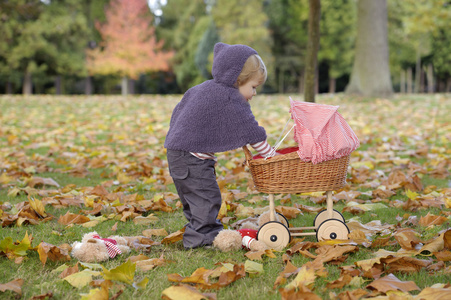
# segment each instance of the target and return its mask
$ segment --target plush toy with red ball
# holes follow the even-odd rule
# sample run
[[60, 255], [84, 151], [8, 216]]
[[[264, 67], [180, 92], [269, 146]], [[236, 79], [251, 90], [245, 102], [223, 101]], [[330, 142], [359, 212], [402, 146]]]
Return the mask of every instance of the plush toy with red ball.
[[224, 252], [235, 251], [243, 248], [247, 250], [254, 251], [267, 250], [268, 248], [266, 244], [262, 242], [257, 240], [257, 235], [258, 231], [254, 229], [248, 229], [244, 228], [239, 230], [233, 230], [227, 229], [220, 231], [216, 237], [213, 242], [213, 247], [214, 247]]

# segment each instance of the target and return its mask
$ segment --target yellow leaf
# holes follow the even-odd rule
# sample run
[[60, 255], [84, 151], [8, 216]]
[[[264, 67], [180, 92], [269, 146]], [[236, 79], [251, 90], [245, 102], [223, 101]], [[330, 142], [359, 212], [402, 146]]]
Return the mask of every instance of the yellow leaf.
[[32, 197], [28, 196], [29, 203], [31, 207], [39, 216], [43, 218], [47, 217], [47, 213], [46, 215], [44, 206], [41, 201]]
[[0, 184], [7, 184], [13, 180], [13, 178], [9, 176], [5, 173], [2, 173], [0, 176]]
[[137, 289], [143, 289], [148, 285], [146, 284], [150, 281], [149, 280], [146, 276], [143, 280], [137, 283], [133, 283], [133, 287], [135, 287]]
[[235, 167], [236, 169], [236, 164], [231, 161], [228, 161], [225, 165], [226, 168], [230, 170], [234, 169]]
[[186, 285], [181, 285], [179, 286], [172, 286], [166, 289], [162, 292], [162, 297], [163, 299], [174, 300], [202, 300], [207, 298], [200, 292], [194, 288]]
[[91, 289], [89, 292], [89, 294], [80, 294], [81, 298], [79, 299], [84, 300], [107, 300], [109, 299], [109, 295], [107, 293], [105, 296], [104, 290], [99, 288], [95, 288], [97, 289]]
[[136, 267], [136, 263], [132, 263], [129, 259], [126, 262], [113, 269], [109, 270], [108, 270], [104, 268], [103, 269], [102, 275], [105, 280], [111, 280], [123, 282], [129, 284], [133, 284], [134, 275]]
[[158, 236], [166, 236], [168, 235], [167, 231], [163, 228], [161, 229], [148, 229], [143, 231], [142, 234], [147, 237]]
[[94, 205], [95, 199], [99, 197], [95, 195], [86, 195], [88, 196], [84, 196], [84, 202], [86, 207], [93, 207]]
[[410, 200], [414, 200], [418, 197], [418, 193], [414, 192], [409, 189], [406, 191], [406, 195]]
[[450, 209], [448, 208], [451, 208], [451, 198], [449, 197], [445, 197], [444, 199], [446, 207], [446, 208]]
[[130, 182], [132, 179], [132, 178], [128, 176], [124, 173], [119, 173], [117, 176], [117, 180], [122, 184], [126, 184]]
[[251, 277], [254, 276], [259, 275], [263, 273], [263, 265], [259, 263], [249, 260], [247, 260], [244, 265], [245, 266], [245, 270]]
[[308, 268], [304, 265], [305, 266], [302, 266], [298, 273], [296, 277], [291, 283], [286, 286], [286, 288], [293, 288], [295, 289], [300, 286], [303, 285], [307, 287], [313, 284], [316, 277], [314, 268]]
[[101, 273], [97, 271], [93, 271], [88, 269], [86, 269], [82, 271], [68, 276], [63, 279], [73, 286], [77, 288], [81, 288], [87, 285], [92, 281], [92, 277], [100, 275]]
[[100, 223], [98, 220], [92, 220], [94, 221], [89, 221], [85, 223], [81, 224], [81, 226], [86, 228], [90, 228], [94, 227]]
[[359, 162], [354, 162], [350, 164], [352, 168], [357, 169], [362, 168], [360, 167], [365, 167], [371, 170], [374, 169], [374, 164], [370, 161], [357, 161]]
[[7, 195], [9, 197], [15, 197], [20, 193], [21, 189], [17, 187], [13, 187], [15, 188], [10, 189]]

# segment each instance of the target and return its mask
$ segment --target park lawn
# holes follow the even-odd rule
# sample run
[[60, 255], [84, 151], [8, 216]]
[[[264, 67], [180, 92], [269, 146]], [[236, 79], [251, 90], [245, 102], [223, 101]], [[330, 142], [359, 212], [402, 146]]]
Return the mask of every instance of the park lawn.
[[[413, 299], [418, 295], [425, 299], [435, 299], [440, 295], [451, 296], [450, 280], [451, 276], [451, 177], [449, 172], [451, 161], [451, 126], [448, 113], [451, 109], [451, 95], [401, 95], [388, 100], [326, 95], [319, 96], [316, 102], [340, 106], [339, 111], [358, 135], [361, 145], [351, 156], [347, 185], [341, 191], [334, 191], [335, 209], [341, 212], [351, 228], [351, 240], [343, 243], [317, 243], [315, 237], [294, 238], [284, 251], [268, 251], [259, 257], [246, 256], [246, 250], [224, 253], [214, 249], [184, 250], [180, 238], [185, 219], [168, 172], [163, 144], [171, 113], [181, 96], [146, 95], [129, 97], [107, 96], [0, 96], [0, 210], [2, 226], [0, 233], [0, 298], [51, 296], [55, 299], [79, 299], [83, 293], [99, 300], [102, 296], [144, 299], [200, 299], [200, 293], [206, 299], [286, 299], [290, 297], [314, 299], [345, 299], [378, 296], [382, 299], [395, 290], [404, 299]], [[234, 228], [234, 222], [258, 215], [268, 204], [267, 195], [255, 192], [248, 169], [243, 167], [244, 153], [240, 149], [218, 154], [217, 174], [227, 214], [223, 219], [226, 228]], [[72, 243], [94, 230], [102, 237], [117, 235], [141, 241], [140, 248], [131, 247], [132, 252], [101, 263], [103, 269], [81, 264], [65, 254]], [[274, 144], [289, 117], [289, 95], [260, 95], [250, 102], [256, 118], [267, 130], [270, 144]], [[276, 195], [276, 208], [285, 212], [291, 227], [311, 226], [316, 214], [313, 210], [324, 207], [324, 193]], [[224, 275], [219, 279], [214, 276], [182, 284], [168, 278], [187, 278], [202, 271], [216, 269]], [[81, 275], [91, 272], [95, 285], [87, 275], [76, 281], [61, 278], [64, 268], [75, 266]], [[68, 225], [61, 217], [68, 213], [88, 217], [90, 222]], [[148, 271], [130, 262], [145, 258], [159, 261]], [[117, 267], [127, 274], [105, 282], [106, 275]], [[164, 229], [168, 235], [149, 235], [147, 229]], [[48, 243], [63, 254], [58, 255], [42, 250]], [[108, 192], [103, 196], [92, 191], [101, 187]], [[288, 137], [284, 146], [294, 145], [293, 137]], [[94, 215], [88, 213], [100, 205], [102, 209]], [[325, 250], [338, 253], [326, 258]], [[288, 264], [294, 266], [290, 272], [283, 272]], [[300, 100], [299, 95], [291, 95], [294, 100]], [[306, 251], [295, 250], [302, 246]]]

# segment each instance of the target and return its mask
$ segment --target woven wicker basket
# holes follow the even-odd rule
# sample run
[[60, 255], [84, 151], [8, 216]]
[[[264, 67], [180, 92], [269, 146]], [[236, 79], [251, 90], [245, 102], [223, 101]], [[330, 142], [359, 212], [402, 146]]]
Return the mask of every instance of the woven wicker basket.
[[296, 151], [294, 152], [276, 156], [269, 159], [254, 159], [248, 148], [244, 145], [243, 149], [246, 157], [246, 163], [250, 170], [253, 178], [256, 190], [263, 193], [295, 193], [321, 191], [333, 191], [342, 188], [346, 183], [347, 168], [349, 163], [350, 155], [316, 164], [301, 161]]

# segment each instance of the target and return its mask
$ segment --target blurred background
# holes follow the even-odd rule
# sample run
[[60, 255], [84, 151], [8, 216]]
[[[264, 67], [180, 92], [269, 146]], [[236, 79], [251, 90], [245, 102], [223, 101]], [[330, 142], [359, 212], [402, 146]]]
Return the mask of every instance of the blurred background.
[[[38, 1], [8, 0], [0, 2], [0, 94], [171, 94], [182, 93], [192, 86], [211, 78], [212, 49], [216, 42], [247, 44], [257, 50], [267, 65], [269, 77], [261, 93], [303, 93], [304, 75], [308, 41], [308, 24], [311, 2], [307, 0], [112, 0], [45, 0]], [[333, 93], [347, 91], [352, 76], [363, 79], [361, 70], [359, 74], [355, 65], [362, 64], [366, 68], [362, 57], [377, 66], [386, 64], [388, 91], [404, 93], [431, 93], [451, 91], [451, 0], [317, 0], [321, 5], [319, 24], [320, 40], [317, 54], [316, 93]]]

